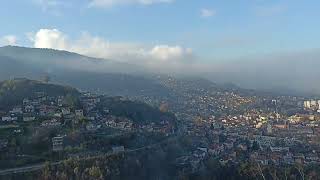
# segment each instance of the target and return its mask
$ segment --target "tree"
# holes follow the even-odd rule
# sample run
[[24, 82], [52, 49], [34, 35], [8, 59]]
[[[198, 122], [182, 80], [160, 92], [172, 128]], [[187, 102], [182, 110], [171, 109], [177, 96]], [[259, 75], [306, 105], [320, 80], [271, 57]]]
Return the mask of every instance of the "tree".
[[89, 175], [94, 179], [102, 179], [103, 177], [103, 176], [102, 172], [100, 168], [96, 166], [92, 166], [89, 170]]
[[249, 163], [250, 162], [244, 162], [243, 164], [242, 162], [238, 168], [238, 170], [241, 176], [243, 177], [247, 177], [258, 178], [256, 177], [260, 176], [262, 170], [259, 169], [260, 165], [259, 168], [257, 165]]
[[84, 126], [88, 123], [88, 119], [84, 118], [86, 117], [81, 117], [79, 120], [79, 122], [80, 126]]
[[258, 151], [260, 148], [260, 146], [257, 141], [254, 141], [251, 149], [253, 150], [251, 151]]
[[219, 142], [222, 143], [226, 142], [227, 138], [228, 137], [222, 134], [220, 134], [219, 137]]
[[68, 106], [72, 107], [76, 107], [79, 103], [77, 98], [74, 96], [70, 94], [67, 94], [65, 98], [65, 102]]
[[42, 175], [41, 179], [48, 180], [50, 179], [51, 175], [50, 163], [48, 162], [46, 162], [43, 170], [42, 171]]
[[266, 179], [264, 175], [263, 171], [259, 163], [257, 163], [258, 171], [261, 176], [263, 179], [263, 180], [267, 180]]
[[299, 164], [295, 165], [295, 169], [298, 170], [299, 173], [302, 179], [303, 180], [305, 179], [304, 169], [302, 165], [297, 165]]

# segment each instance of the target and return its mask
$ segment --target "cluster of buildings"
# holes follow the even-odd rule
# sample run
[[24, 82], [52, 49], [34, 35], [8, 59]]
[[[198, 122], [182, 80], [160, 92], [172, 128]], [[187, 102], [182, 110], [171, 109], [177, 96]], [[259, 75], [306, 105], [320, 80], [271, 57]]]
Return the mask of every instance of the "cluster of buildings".
[[[204, 161], [210, 157], [218, 158], [221, 164], [230, 163], [239, 163], [250, 160], [265, 165], [273, 164], [279, 166], [291, 164], [320, 164], [320, 115], [316, 111], [320, 112], [320, 101], [313, 100], [305, 101], [299, 97], [283, 96], [278, 97], [249, 95], [219, 89], [214, 86], [202, 86], [196, 83], [188, 81], [180, 81], [169, 78], [161, 81], [162, 85], [170, 89], [172, 93], [170, 98], [160, 96], [156, 97], [142, 96], [129, 98], [157, 106], [164, 102], [168, 105], [167, 109], [177, 115], [179, 128], [177, 132], [172, 122], [164, 121], [156, 123], [152, 122], [143, 124], [136, 123], [129, 118], [113, 116], [108, 107], [100, 107], [104, 97], [89, 93], [82, 93], [79, 100], [80, 106], [71, 106], [63, 96], [50, 97], [41, 92], [37, 93], [36, 97], [31, 99], [26, 98], [18, 105], [14, 107], [9, 111], [0, 113], [1, 120], [0, 127], [4, 128], [11, 124], [19, 127], [19, 123], [38, 122], [39, 127], [46, 128], [66, 127], [67, 122], [80, 127], [85, 121], [85, 125], [81, 127], [81, 131], [96, 133], [110, 128], [124, 132], [153, 132], [168, 135], [173, 133], [190, 138], [194, 147], [190, 149], [188, 154], [176, 159], [175, 164], [189, 171], [197, 171]], [[69, 135], [57, 135], [51, 139], [53, 151], [62, 151], [65, 146], [65, 139]], [[8, 146], [8, 139], [0, 139], [0, 150]], [[112, 152], [124, 152], [124, 146], [113, 147]], [[15, 128], [14, 133], [19, 133], [19, 128]]]
[[168, 105], [168, 110], [175, 113], [182, 114], [187, 114], [193, 116], [199, 115], [202, 116], [206, 116], [229, 113], [230, 114], [235, 114], [239, 112], [246, 106], [250, 105], [258, 99], [254, 96], [244, 95], [228, 90], [220, 88], [213, 84], [210, 84], [210, 82], [199, 82], [196, 80], [190, 80], [178, 79], [170, 77], [159, 77], [158, 82], [163, 86], [170, 90], [170, 95], [166, 94], [162, 96], [145, 95], [133, 96], [129, 97], [130, 99], [142, 101], [148, 104], [155, 106], [160, 106], [164, 103]]
[[113, 116], [109, 116], [105, 118], [107, 119], [106, 120], [105, 123], [107, 127], [118, 129], [122, 130], [129, 131], [133, 130], [134, 127], [132, 126], [134, 125], [132, 121], [127, 118], [121, 118]]
[[[218, 117], [211, 116], [206, 118], [197, 117], [194, 121], [190, 121], [184, 124], [185, 134], [193, 139], [195, 144], [200, 143], [202, 148], [207, 148], [206, 156], [199, 158], [191, 155], [187, 158], [182, 158], [189, 167], [200, 167], [202, 161], [209, 157], [219, 158], [221, 164], [230, 163], [240, 163], [244, 161], [252, 161], [260, 163], [263, 165], [273, 165], [280, 166], [297, 164], [298, 163], [303, 165], [314, 164], [320, 164], [320, 118], [311, 114], [298, 114], [291, 116], [281, 115], [275, 112], [265, 113], [258, 111], [249, 111], [241, 115]], [[198, 166], [194, 166], [194, 158], [199, 160]], [[181, 165], [181, 158], [179, 162]]]
[[[249, 160], [259, 162], [265, 165], [273, 164], [281, 166], [281, 165], [298, 163], [302, 164], [319, 163], [320, 151], [320, 116], [316, 112], [320, 107], [320, 101], [313, 100], [305, 101], [302, 97], [288, 96], [274, 96], [270, 95], [260, 96], [256, 95], [223, 90], [214, 87], [202, 86], [195, 82], [185, 81], [180, 81], [173, 78], [161, 79], [161, 83], [175, 92], [172, 99], [157, 99], [153, 100], [149, 97], [139, 97], [142, 101], [159, 103], [165, 101], [169, 103], [169, 110], [173, 111], [181, 122], [179, 125], [183, 135], [192, 138], [194, 144], [200, 144], [192, 150], [190, 150], [190, 155], [181, 157], [176, 160], [176, 164], [184, 166], [188, 165], [190, 169], [196, 170], [206, 158], [211, 156], [220, 158], [222, 164], [227, 162], [238, 163]], [[202, 149], [201, 156], [195, 155], [199, 151], [199, 147]], [[251, 150], [254, 145], [256, 150]], [[314, 110], [313, 112], [304, 110]]]
[[[8, 148], [8, 143], [12, 137], [24, 135], [23, 128], [27, 127], [32, 124], [32, 128], [39, 129], [58, 129], [57, 134], [51, 138], [52, 148], [51, 146], [52, 151], [62, 151], [65, 147], [70, 145], [65, 140], [69, 138], [69, 134], [64, 133], [71, 129], [77, 129], [84, 133], [96, 134], [110, 131], [107, 129], [113, 129], [120, 132], [128, 132], [143, 131], [159, 133], [166, 135], [173, 133], [174, 125], [170, 122], [165, 120], [156, 124], [150, 118], [150, 122], [141, 124], [125, 117], [113, 116], [108, 107], [104, 107], [101, 102], [103, 98], [109, 98], [90, 93], [81, 93], [78, 97], [58, 96], [49, 96], [43, 92], [38, 92], [33, 98], [27, 97], [22, 101], [9, 110], [4, 110], [0, 112], [0, 129], [8, 130], [9, 133], [4, 136], [0, 135], [0, 150]], [[56, 135], [58, 134], [66, 134], [64, 135]], [[24, 134], [30, 136], [30, 134]]]
[[[188, 165], [191, 169], [196, 170], [206, 158], [212, 156], [221, 159], [221, 163], [225, 163], [229, 162], [238, 163], [249, 160], [259, 162], [265, 165], [272, 164], [280, 165], [296, 163], [306, 164], [313, 163], [320, 163], [318, 159], [320, 156], [320, 127], [320, 116], [316, 111], [320, 109], [320, 101], [313, 100], [307, 101], [302, 97], [290, 96], [277, 96], [269, 94], [259, 95], [255, 93], [236, 90], [219, 88], [214, 85], [202, 84], [196, 81], [185, 81], [169, 77], [160, 79], [160, 83], [172, 91], [171, 98], [140, 96], [134, 98], [153, 105], [158, 105], [164, 102], [168, 104], [169, 110], [175, 113], [179, 121], [179, 133], [192, 139], [192, 144], [198, 144], [198, 146], [191, 149], [189, 155], [181, 157], [176, 160], [176, 164], [180, 166]], [[197, 156], [193, 151], [201, 153]], [[251, 150], [254, 145], [256, 150]], [[199, 146], [203, 151], [199, 152]]]
[[[42, 121], [41, 125], [45, 127], [50, 126], [54, 126], [61, 125], [59, 123], [64, 115], [67, 119], [67, 117], [74, 114], [74, 112], [71, 112], [72, 107], [69, 106], [65, 101], [65, 97], [61, 96], [52, 97], [48, 96], [43, 92], [38, 92], [34, 98], [25, 98], [21, 103], [14, 106], [11, 110], [7, 112], [3, 112], [1, 115], [2, 124], [13, 122], [21, 122]], [[83, 116], [83, 109], [79, 110], [75, 110], [75, 112], [81, 112]]]
[[[318, 141], [320, 137], [319, 133], [310, 132], [301, 127], [294, 125], [289, 129], [275, 126], [268, 126], [257, 129], [254, 127], [229, 127], [220, 123], [215, 123], [212, 125], [205, 123], [201, 125], [194, 125], [193, 131], [189, 131], [186, 136], [190, 137], [197, 146], [190, 150], [190, 154], [176, 159], [176, 165], [187, 171], [193, 172], [198, 171], [206, 160], [211, 157], [219, 160], [221, 164], [225, 164], [229, 163], [238, 164], [248, 161], [256, 162], [266, 166], [269, 165], [282, 166], [298, 164], [304, 165], [315, 164], [320, 164], [320, 145]], [[268, 128], [272, 128], [272, 132], [268, 132]], [[286, 130], [286, 134], [282, 132]]]
[[308, 100], [303, 102], [304, 109], [309, 110], [315, 110], [320, 113], [320, 100]]

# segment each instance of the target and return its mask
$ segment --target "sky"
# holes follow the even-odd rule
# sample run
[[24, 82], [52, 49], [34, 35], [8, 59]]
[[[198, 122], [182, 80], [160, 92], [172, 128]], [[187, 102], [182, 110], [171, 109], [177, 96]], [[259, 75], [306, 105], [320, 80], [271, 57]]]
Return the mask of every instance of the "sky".
[[232, 59], [260, 56], [267, 54], [288, 53], [300, 51], [308, 51], [319, 48], [319, 39], [320, 25], [317, 21], [317, 17], [320, 17], [320, 0], [226, 0], [221, 1], [215, 0], [9, 0], [2, 0], [0, 8], [0, 45], [15, 45], [42, 48], [52, 48], [72, 51], [87, 55], [122, 61], [144, 59], [151, 59], [161, 61], [193, 61], [206, 62], [225, 61]]

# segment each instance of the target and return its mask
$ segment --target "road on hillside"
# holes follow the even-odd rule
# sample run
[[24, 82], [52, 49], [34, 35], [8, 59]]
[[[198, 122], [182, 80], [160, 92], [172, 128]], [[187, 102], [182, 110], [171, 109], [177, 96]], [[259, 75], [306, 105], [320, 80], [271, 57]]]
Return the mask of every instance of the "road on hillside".
[[[44, 168], [48, 163], [43, 163], [39, 164], [31, 165], [23, 167], [0, 170], [0, 176], [2, 176], [12, 174], [16, 174], [30, 172], [38, 171]], [[130, 153], [140, 151], [146, 149], [150, 149], [156, 147], [160, 145], [168, 142], [178, 137], [176, 136], [172, 136], [174, 137], [169, 137], [169, 138], [161, 142], [138, 148], [134, 149], [130, 149], [123, 151], [125, 152], [113, 153], [108, 153], [103, 155], [88, 157], [84, 158], [80, 158], [79, 160], [84, 159], [97, 159], [95, 158], [110, 156], [115, 155], [121, 153]], [[61, 164], [65, 161], [63, 160], [61, 161], [50, 163], [51, 166], [53, 166]]]

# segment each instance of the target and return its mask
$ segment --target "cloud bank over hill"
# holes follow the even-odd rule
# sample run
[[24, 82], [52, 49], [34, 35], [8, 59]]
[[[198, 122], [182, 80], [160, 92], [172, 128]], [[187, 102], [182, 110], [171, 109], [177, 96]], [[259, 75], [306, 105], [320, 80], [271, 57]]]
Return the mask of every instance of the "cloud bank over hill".
[[57, 29], [40, 29], [38, 32], [29, 34], [29, 39], [32, 41], [35, 48], [49, 48], [53, 49], [70, 51], [89, 56], [99, 58], [109, 59], [122, 62], [127, 62], [139, 64], [143, 64], [150, 65], [162, 63], [174, 63], [186, 61], [193, 59], [193, 54], [192, 49], [182, 47], [178, 45], [171, 46], [169, 45], [162, 45], [162, 44], [151, 46], [142, 44], [126, 42], [112, 42], [100, 37], [94, 36], [86, 32], [82, 33], [82, 35], [76, 39], [70, 39], [68, 35], [64, 33]]
[[[194, 76], [194, 75], [204, 77], [216, 82], [225, 83], [231, 82], [246, 88], [270, 90], [283, 90], [287, 91], [291, 90], [315, 93], [320, 92], [320, 82], [318, 75], [320, 64], [320, 49], [298, 52], [291, 52], [279, 54], [267, 54], [254, 57], [240, 58], [233, 60], [218, 60], [204, 61], [200, 59], [192, 49], [178, 45], [156, 44], [152, 45], [139, 43], [125, 42], [113, 42], [101, 37], [94, 36], [86, 32], [82, 33], [79, 37], [72, 38], [67, 34], [57, 29], [41, 29], [33, 33], [28, 33], [28, 37], [34, 48], [45, 48], [69, 51], [96, 58], [94, 63], [81, 56], [82, 61], [61, 59], [53, 60], [56, 66], [78, 69], [83, 69], [87, 71], [100, 72], [110, 72], [110, 70], [125, 72], [147, 72]], [[16, 36], [11, 35], [0, 38], [0, 45], [14, 45], [19, 44]]]

